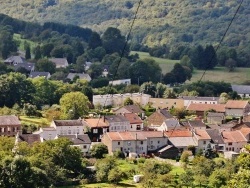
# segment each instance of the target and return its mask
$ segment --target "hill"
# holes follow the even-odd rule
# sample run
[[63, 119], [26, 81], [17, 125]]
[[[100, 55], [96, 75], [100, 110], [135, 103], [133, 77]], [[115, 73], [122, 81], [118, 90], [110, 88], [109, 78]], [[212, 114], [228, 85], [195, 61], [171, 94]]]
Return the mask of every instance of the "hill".
[[[169, 45], [178, 43], [205, 44], [217, 44], [225, 31], [237, 8], [239, 1], [231, 0], [215, 0], [207, 2], [206, 0], [187, 0], [183, 1], [179, 0], [159, 0], [157, 1], [143, 0], [138, 13], [137, 18], [133, 28], [132, 35], [134, 41], [146, 44], [150, 46], [167, 44]], [[27, 0], [13, 0], [11, 1], [5, 1], [1, 2], [1, 7], [0, 12], [8, 15], [12, 17], [28, 21], [38, 22], [42, 23], [48, 21], [52, 21], [72, 24], [90, 28], [97, 31], [102, 32], [108, 27], [118, 27], [126, 35], [132, 22], [133, 17], [138, 5], [139, 0], [100, 0], [35, 0], [31, 1]], [[249, 18], [250, 10], [250, 1], [244, 1], [242, 6], [224, 41], [224, 45], [233, 46], [244, 46], [250, 43], [250, 22]]]

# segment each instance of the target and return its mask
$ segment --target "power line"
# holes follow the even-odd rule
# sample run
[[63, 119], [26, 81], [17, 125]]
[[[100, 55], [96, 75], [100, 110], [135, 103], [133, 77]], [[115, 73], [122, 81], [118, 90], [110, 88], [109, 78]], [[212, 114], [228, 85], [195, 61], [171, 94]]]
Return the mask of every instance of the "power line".
[[[227, 33], [235, 18], [238, 13], [240, 8], [241, 8], [242, 5], [244, 0], [241, 0], [241, 1], [235, 13], [234, 14], [234, 15], [231, 20], [228, 26], [221, 39], [219, 43], [219, 44], [215, 50], [215, 52], [211, 58], [208, 64], [208, 65], [212, 63], [212, 61], [216, 55], [216, 54], [224, 39]], [[206, 70], [207, 72], [209, 66], [206, 66], [206, 67], [199, 81], [200, 83], [202, 79], [205, 75], [206, 73]]]
[[[140, 7], [142, 3], [142, 0], [139, 0], [139, 2], [135, 13], [134, 16], [133, 20], [130, 27], [129, 31], [127, 35], [123, 49], [119, 59], [118, 64], [113, 75], [112, 76], [111, 80], [111, 84], [109, 84], [109, 88], [108, 91], [110, 90], [113, 84], [114, 79], [116, 75], [120, 64], [124, 55], [128, 42], [130, 36], [132, 31], [132, 29], [134, 25], [136, 18], [137, 20], [137, 15]], [[105, 101], [103, 106], [105, 107], [105, 105], [108, 99], [108, 97], [106, 97]], [[97, 127], [99, 124], [99, 122], [101, 118], [100, 116], [97, 123]]]

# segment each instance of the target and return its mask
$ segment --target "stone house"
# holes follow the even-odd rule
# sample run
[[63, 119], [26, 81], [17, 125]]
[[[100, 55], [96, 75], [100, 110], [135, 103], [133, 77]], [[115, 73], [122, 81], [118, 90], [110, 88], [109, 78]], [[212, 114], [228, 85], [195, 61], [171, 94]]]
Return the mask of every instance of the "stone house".
[[18, 117], [14, 115], [2, 115], [4, 116], [0, 116], [0, 136], [14, 136], [19, 132], [21, 131], [21, 123]]
[[238, 118], [241, 117], [243, 117], [249, 114], [250, 112], [250, 105], [247, 100], [228, 100], [225, 106], [225, 110], [226, 116], [230, 116]]

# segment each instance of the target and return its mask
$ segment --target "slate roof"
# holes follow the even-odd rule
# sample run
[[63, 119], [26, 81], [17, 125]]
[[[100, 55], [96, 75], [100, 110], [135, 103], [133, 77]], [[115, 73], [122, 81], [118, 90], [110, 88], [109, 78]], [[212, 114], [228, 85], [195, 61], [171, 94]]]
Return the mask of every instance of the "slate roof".
[[10, 57], [5, 60], [4, 59], [4, 63], [14, 64], [25, 63], [26, 63], [26, 62], [25, 58], [24, 58], [20, 56], [12, 56]]
[[68, 62], [66, 58], [51, 58], [48, 60], [56, 64], [56, 68], [63, 67], [67, 67], [68, 66]]
[[83, 79], [89, 81], [91, 80], [91, 76], [90, 78], [89, 74], [81, 73], [69, 73], [67, 77], [68, 79], [73, 80], [76, 75], [77, 77], [78, 75], [79, 79]]
[[28, 63], [24, 62], [26, 63], [20, 63], [14, 66], [14, 70], [16, 71], [21, 67], [25, 68], [27, 71], [30, 71], [34, 69], [35, 65], [36, 64], [32, 63], [26, 62]]
[[206, 130], [208, 134], [211, 138], [212, 139], [212, 143], [219, 144], [224, 144], [224, 141], [220, 132], [218, 129], [208, 129]]
[[86, 134], [82, 135], [61, 135], [58, 137], [63, 137], [67, 138], [74, 143], [73, 144], [73, 145], [86, 144], [91, 144], [91, 141], [88, 135]]
[[177, 98], [180, 98], [178, 99], [190, 100], [205, 101], [219, 101], [219, 97], [206, 97], [192, 96], [181, 96]]
[[4, 116], [0, 116], [0, 126], [3, 125], [10, 125], [8, 126], [15, 125], [13, 126], [20, 125], [21, 127], [21, 123], [18, 117], [14, 115], [2, 115]]
[[33, 71], [35, 72], [31, 72], [29, 76], [30, 78], [43, 77], [47, 78], [51, 75], [50, 74], [49, 72], [37, 72]]
[[248, 101], [244, 100], [228, 100], [225, 107], [226, 108], [242, 109], [245, 108], [248, 103]]
[[128, 122], [129, 120], [125, 117], [121, 115], [110, 115], [103, 117], [106, 119], [104, 120], [110, 123], [115, 122]]
[[237, 92], [239, 94], [250, 94], [250, 85], [232, 85], [232, 90]]
[[55, 125], [58, 126], [83, 126], [82, 120], [78, 120], [80, 119], [76, 120], [54, 120]]
[[189, 120], [185, 122], [184, 120], [182, 123], [184, 126], [189, 126], [190, 128], [190, 126], [194, 128], [199, 128], [197, 127], [201, 128], [199, 127], [206, 128], [206, 124], [204, 123], [200, 120]]
[[23, 141], [28, 143], [29, 144], [33, 144], [35, 142], [41, 142], [40, 135], [38, 134], [20, 134], [18, 138], [20, 139], [17, 141]]
[[176, 147], [186, 147], [191, 145], [195, 146], [199, 145], [198, 144], [194, 137], [170, 137], [169, 140], [173, 146], [174, 145]]
[[124, 108], [130, 112], [133, 113], [138, 113], [136, 114], [143, 113], [143, 109], [142, 111], [139, 106], [135, 105], [127, 105], [121, 108]]
[[203, 104], [195, 103], [191, 103], [187, 108], [186, 110], [193, 111], [207, 111], [213, 109], [217, 112], [223, 112], [224, 114], [225, 110], [225, 105], [223, 104]]
[[170, 112], [165, 109], [160, 109], [159, 112], [160, 113], [165, 117], [168, 118], [173, 118], [173, 117], [170, 113]]

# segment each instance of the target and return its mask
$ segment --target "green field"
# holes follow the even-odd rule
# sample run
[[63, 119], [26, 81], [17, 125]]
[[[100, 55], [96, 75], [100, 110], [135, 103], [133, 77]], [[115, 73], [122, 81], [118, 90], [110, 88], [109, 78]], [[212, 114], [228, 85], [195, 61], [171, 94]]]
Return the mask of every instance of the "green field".
[[46, 126], [47, 126], [51, 123], [45, 118], [41, 117], [42, 118], [36, 117], [20, 116], [21, 123], [26, 124], [31, 124], [43, 127]]
[[[229, 72], [225, 67], [217, 67], [213, 70], [209, 70], [205, 72], [205, 74], [203, 70], [194, 70], [191, 80], [186, 82], [187, 83], [199, 81], [201, 78], [202, 80], [203, 81], [216, 81], [214, 82], [222, 81], [227, 82], [233, 84], [242, 84], [246, 82], [250, 82], [250, 68], [236, 68], [233, 72]], [[142, 59], [147, 58], [151, 58], [158, 62], [161, 68], [163, 73], [169, 72], [173, 69], [174, 64], [180, 62], [177, 60], [172, 60], [160, 58], [151, 57], [148, 53], [144, 52], [136, 52], [134, 51], [130, 53], [133, 54], [138, 53], [140, 58]]]
[[20, 42], [20, 44], [18, 48], [20, 51], [25, 51], [24, 47], [24, 43], [25, 41], [29, 44], [31, 49], [34, 49], [37, 45], [38, 44], [30, 40], [24, 39], [22, 39], [20, 34], [14, 34], [14, 38], [15, 40]]

